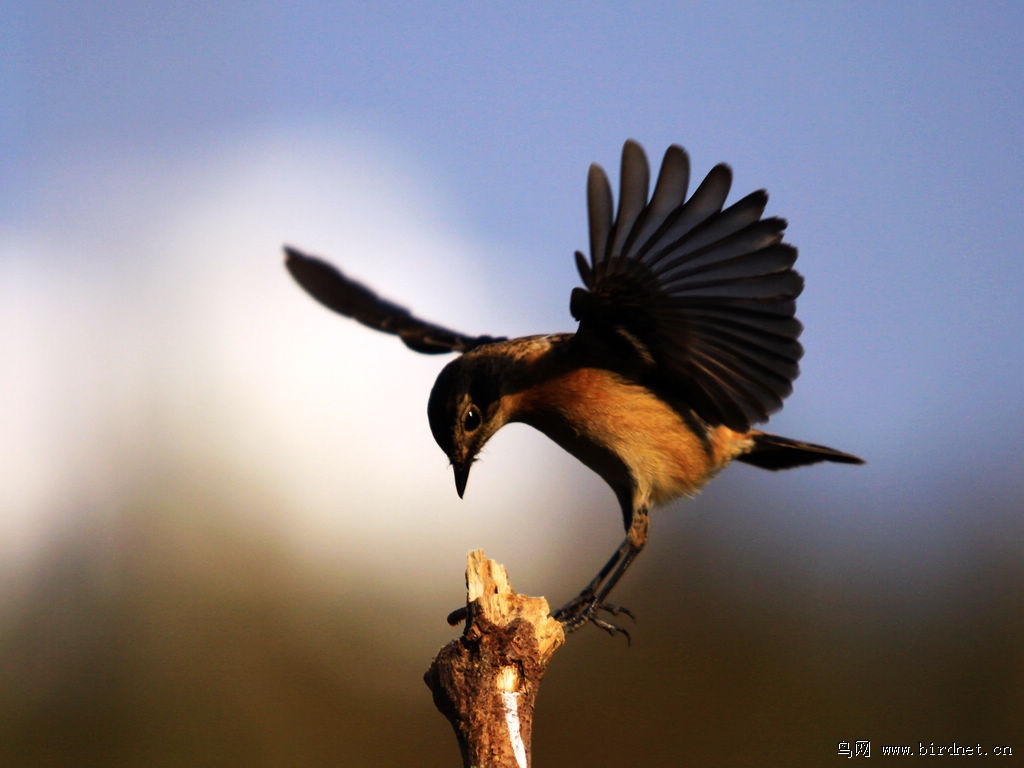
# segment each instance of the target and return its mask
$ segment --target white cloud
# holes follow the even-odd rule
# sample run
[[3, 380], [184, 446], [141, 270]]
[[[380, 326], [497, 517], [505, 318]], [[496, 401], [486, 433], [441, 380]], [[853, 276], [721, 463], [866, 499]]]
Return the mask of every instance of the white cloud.
[[[426, 398], [436, 373], [448, 358], [414, 355], [397, 341], [322, 310], [297, 288], [284, 271], [279, 246], [286, 241], [324, 255], [387, 295], [438, 322], [501, 333], [488, 324], [489, 289], [471, 282], [488, 247], [454, 233], [445, 193], [413, 162], [360, 136], [349, 138], [306, 130], [252, 135], [215, 151], [183, 152], [183, 157], [102, 162], [67, 173], [53, 197], [61, 201], [58, 225], [51, 210], [7, 237], [1, 288], [5, 336], [0, 395], [5, 405], [0, 457], [14, 481], [4, 484], [0, 541], [6, 557], [29, 554], [70, 519], [119, 507], [149, 481], [192, 494], [215, 485], [244, 508], [250, 498], [274, 499], [252, 515], [313, 556], [376, 565], [392, 546], [413, 567], [450, 567], [467, 549], [500, 542], [508, 559], [545, 555], [559, 546], [559, 508], [578, 495], [579, 483], [598, 490], [600, 483], [538, 434], [514, 431], [498, 440], [471, 480], [466, 503], [457, 499], [445, 459], [430, 437], [425, 415]], [[612, 532], [618, 515], [610, 495], [599, 489], [596, 500]], [[535, 478], [549, 478], [560, 473], [559, 498]]]

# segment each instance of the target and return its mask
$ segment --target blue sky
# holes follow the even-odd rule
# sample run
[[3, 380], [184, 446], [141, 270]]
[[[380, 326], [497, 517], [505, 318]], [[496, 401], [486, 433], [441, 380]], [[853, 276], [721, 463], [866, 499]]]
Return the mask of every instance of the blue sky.
[[[136, 483], [170, 464], [186, 484], [214, 476], [260, 486], [293, 511], [286, 526], [301, 546], [371, 558], [366, 542], [395, 533], [396, 510], [420, 509], [407, 531], [409, 552], [439, 529], [449, 550], [420, 554], [422, 567], [480, 545], [505, 547], [505, 561], [528, 560], [535, 544], [496, 534], [528, 506], [524, 525], [551, 528], [551, 556], [578, 527], [575, 510], [604, 506], [594, 553], [615, 545], [619, 516], [606, 489], [535, 434], [512, 430], [495, 441], [459, 503], [422, 411], [439, 362], [322, 312], [289, 284], [278, 249], [284, 241], [318, 252], [429, 318], [474, 332], [513, 334], [571, 329], [572, 250], [586, 247], [584, 183], [588, 163], [599, 161], [615, 176], [622, 140], [638, 138], [655, 164], [673, 141], [689, 149], [696, 176], [723, 160], [735, 169], [734, 199], [759, 186], [770, 191], [769, 213], [787, 217], [808, 286], [799, 304], [806, 354], [794, 394], [769, 428], [862, 454], [870, 464], [774, 476], [733, 469], [693, 505], [742, 498], [748, 485], [767, 497], [825, 508], [857, 537], [880, 525], [933, 528], [952, 541], [969, 527], [967, 500], [1021, 506], [1022, 427], [1024, 200], [1024, 8], [1018, 3], [485, 4], [63, 3], [30, 2], [4, 7], [0, 133], [4, 154], [0, 200], [2, 459], [13, 479], [0, 493], [7, 550], [29, 553], [70, 518], [120, 504]], [[998, 518], [998, 531], [1020, 551], [1021, 523]], [[387, 509], [379, 518], [345, 514], [346, 506]], [[265, 525], [286, 528], [269, 512]]]

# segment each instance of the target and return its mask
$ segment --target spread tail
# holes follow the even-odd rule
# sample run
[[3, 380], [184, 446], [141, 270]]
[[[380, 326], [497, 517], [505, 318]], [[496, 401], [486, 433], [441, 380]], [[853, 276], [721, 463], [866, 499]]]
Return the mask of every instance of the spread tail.
[[850, 464], [864, 464], [863, 460], [855, 456], [824, 446], [755, 431], [752, 435], [755, 445], [749, 453], [736, 457], [736, 461], [741, 461], [763, 469], [774, 470], [793, 468], [825, 461]]

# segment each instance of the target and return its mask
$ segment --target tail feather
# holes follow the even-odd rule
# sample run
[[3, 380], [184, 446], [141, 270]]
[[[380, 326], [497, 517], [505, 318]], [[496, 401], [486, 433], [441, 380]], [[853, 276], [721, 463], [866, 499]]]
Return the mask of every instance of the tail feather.
[[864, 464], [863, 459], [825, 446], [760, 432], [753, 433], [754, 446], [750, 452], [735, 459], [763, 469], [777, 470], [803, 466], [825, 461], [849, 464]]

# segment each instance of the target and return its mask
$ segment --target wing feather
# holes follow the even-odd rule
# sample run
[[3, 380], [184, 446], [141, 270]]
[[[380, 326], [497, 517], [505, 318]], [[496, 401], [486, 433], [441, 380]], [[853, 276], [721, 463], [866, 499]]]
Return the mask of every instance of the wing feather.
[[603, 338], [610, 342], [631, 339], [637, 357], [622, 366], [646, 365], [651, 382], [685, 396], [688, 405], [710, 424], [721, 424], [744, 432], [780, 407], [799, 371], [801, 325], [795, 316], [795, 301], [803, 289], [803, 279], [793, 268], [798, 251], [783, 241], [786, 220], [763, 216], [769, 196], [760, 189], [725, 208], [733, 173], [724, 163], [715, 166], [687, 199], [691, 163], [683, 149], [674, 145], [666, 151], [652, 197], [647, 201], [650, 171], [643, 150], [631, 139], [623, 147], [619, 204], [614, 220], [610, 183], [600, 166], [591, 166], [587, 188], [591, 251], [589, 261], [580, 252], [575, 255], [585, 289], [574, 290], [570, 309], [580, 322], [578, 338]]
[[600, 166], [592, 164], [588, 174], [587, 192], [591, 259], [591, 280], [603, 272], [602, 266], [605, 260], [608, 240], [614, 226], [612, 210], [613, 201], [610, 185], [606, 175]]
[[411, 349], [418, 352], [432, 354], [452, 352], [463, 352], [483, 344], [499, 340], [488, 336], [470, 336], [421, 320], [410, 313], [407, 309], [382, 298], [366, 286], [346, 276], [339, 270], [321, 259], [307, 255], [290, 246], [284, 246], [287, 269], [299, 285], [316, 300], [327, 308], [353, 319], [370, 328], [397, 336]]
[[650, 176], [648, 163], [642, 148], [634, 141], [627, 141], [623, 148], [620, 179], [620, 194], [618, 211], [614, 225], [609, 254], [622, 252], [623, 247], [639, 217], [647, 205], [647, 200]]

